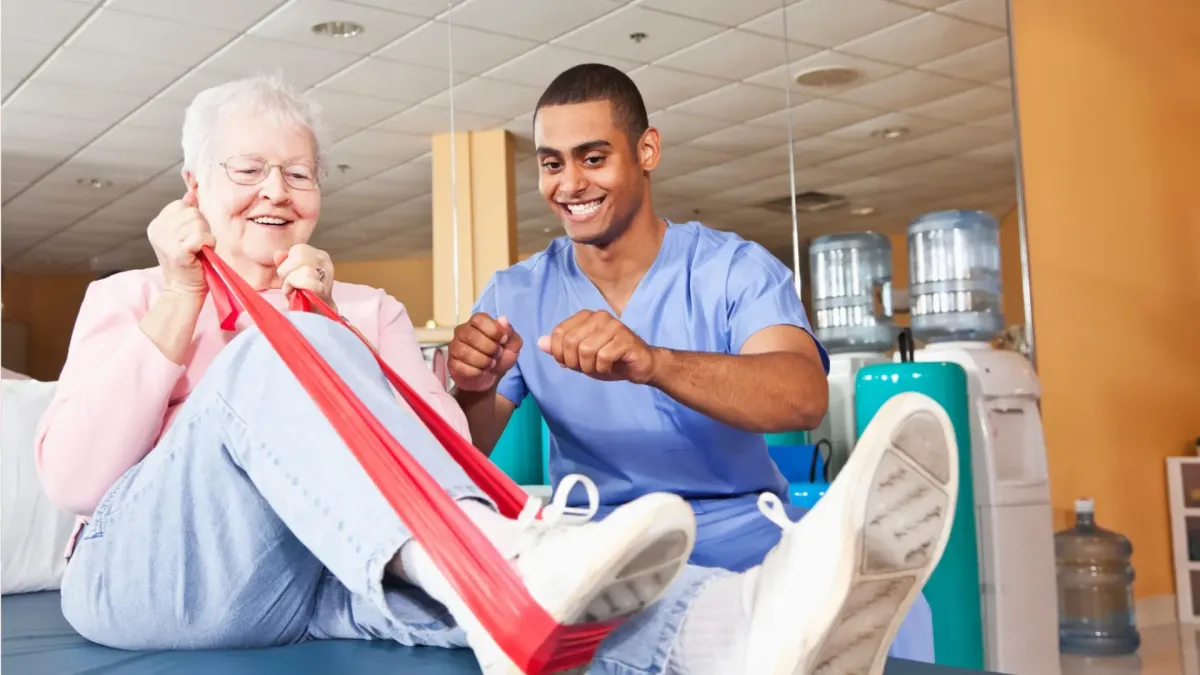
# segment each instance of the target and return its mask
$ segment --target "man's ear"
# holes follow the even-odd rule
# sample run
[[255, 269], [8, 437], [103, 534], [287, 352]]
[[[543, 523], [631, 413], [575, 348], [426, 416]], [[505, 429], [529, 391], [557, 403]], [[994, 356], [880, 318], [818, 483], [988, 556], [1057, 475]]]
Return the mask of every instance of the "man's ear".
[[659, 131], [654, 127], [649, 127], [643, 134], [638, 146], [639, 158], [643, 171], [649, 172], [654, 170], [659, 162], [661, 157], [660, 152], [661, 148]]

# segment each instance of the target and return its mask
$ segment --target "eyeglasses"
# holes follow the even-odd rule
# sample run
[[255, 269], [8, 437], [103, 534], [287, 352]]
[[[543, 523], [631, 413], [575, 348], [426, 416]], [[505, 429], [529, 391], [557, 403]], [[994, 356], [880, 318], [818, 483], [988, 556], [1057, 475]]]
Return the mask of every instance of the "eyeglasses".
[[261, 158], [249, 156], [232, 157], [220, 163], [231, 181], [240, 185], [250, 186], [259, 184], [267, 178], [273, 168], [278, 167], [286, 183], [291, 187], [298, 190], [315, 190], [319, 184], [319, 172], [311, 165], [299, 162], [284, 165], [268, 163]]

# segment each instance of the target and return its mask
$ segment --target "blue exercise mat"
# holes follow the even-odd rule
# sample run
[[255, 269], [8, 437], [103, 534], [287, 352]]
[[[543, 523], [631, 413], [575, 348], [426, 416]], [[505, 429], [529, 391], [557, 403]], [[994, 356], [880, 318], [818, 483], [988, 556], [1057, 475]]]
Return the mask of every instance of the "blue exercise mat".
[[[344, 640], [316, 641], [291, 646], [252, 650], [154, 652], [133, 652], [110, 649], [92, 644], [77, 634], [62, 616], [58, 592], [3, 596], [0, 612], [3, 632], [0, 654], [5, 675], [251, 675], [282, 673], [293, 675], [478, 675], [480, 671], [471, 653], [465, 649], [453, 650], [429, 647], [409, 648], [391, 642]], [[885, 675], [988, 675], [977, 672], [939, 667], [892, 659]]]

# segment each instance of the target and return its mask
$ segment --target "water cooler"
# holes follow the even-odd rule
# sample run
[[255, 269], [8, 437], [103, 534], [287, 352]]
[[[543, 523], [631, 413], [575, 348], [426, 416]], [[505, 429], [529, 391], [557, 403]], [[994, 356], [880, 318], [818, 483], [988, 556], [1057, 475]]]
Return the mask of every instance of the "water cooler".
[[928, 214], [913, 221], [908, 229], [910, 322], [914, 336], [927, 344], [913, 354], [916, 362], [957, 364], [967, 373], [973, 484], [981, 584], [986, 669], [1000, 672], [1058, 674], [1058, 635], [1054, 544], [1046, 452], [1040, 416], [1040, 386], [1031, 363], [1019, 353], [994, 349], [990, 342], [1003, 332], [998, 223], [990, 214], [973, 211], [948, 211]]
[[855, 382], [859, 370], [866, 365], [890, 361], [886, 353], [893, 345], [896, 334], [891, 308], [892, 250], [890, 241], [886, 236], [872, 232], [823, 236], [813, 240], [809, 248], [812, 303], [815, 316], [815, 333], [830, 355], [829, 402], [827, 413], [820, 426], [809, 435], [813, 443], [828, 440], [830, 445], [829, 476], [835, 478], [858, 439], [855, 415]]

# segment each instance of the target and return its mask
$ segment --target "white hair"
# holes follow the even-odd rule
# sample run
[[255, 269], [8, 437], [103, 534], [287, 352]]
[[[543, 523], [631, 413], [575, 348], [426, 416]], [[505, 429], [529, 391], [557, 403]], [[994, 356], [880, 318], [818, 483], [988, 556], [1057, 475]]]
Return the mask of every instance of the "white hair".
[[195, 97], [185, 112], [181, 142], [184, 155], [183, 171], [195, 174], [214, 158], [209, 157], [210, 146], [221, 122], [232, 115], [243, 114], [268, 118], [280, 123], [292, 125], [309, 130], [313, 136], [318, 168], [324, 168], [325, 129], [320, 105], [286, 82], [280, 74], [255, 76], [233, 81], [204, 90]]

